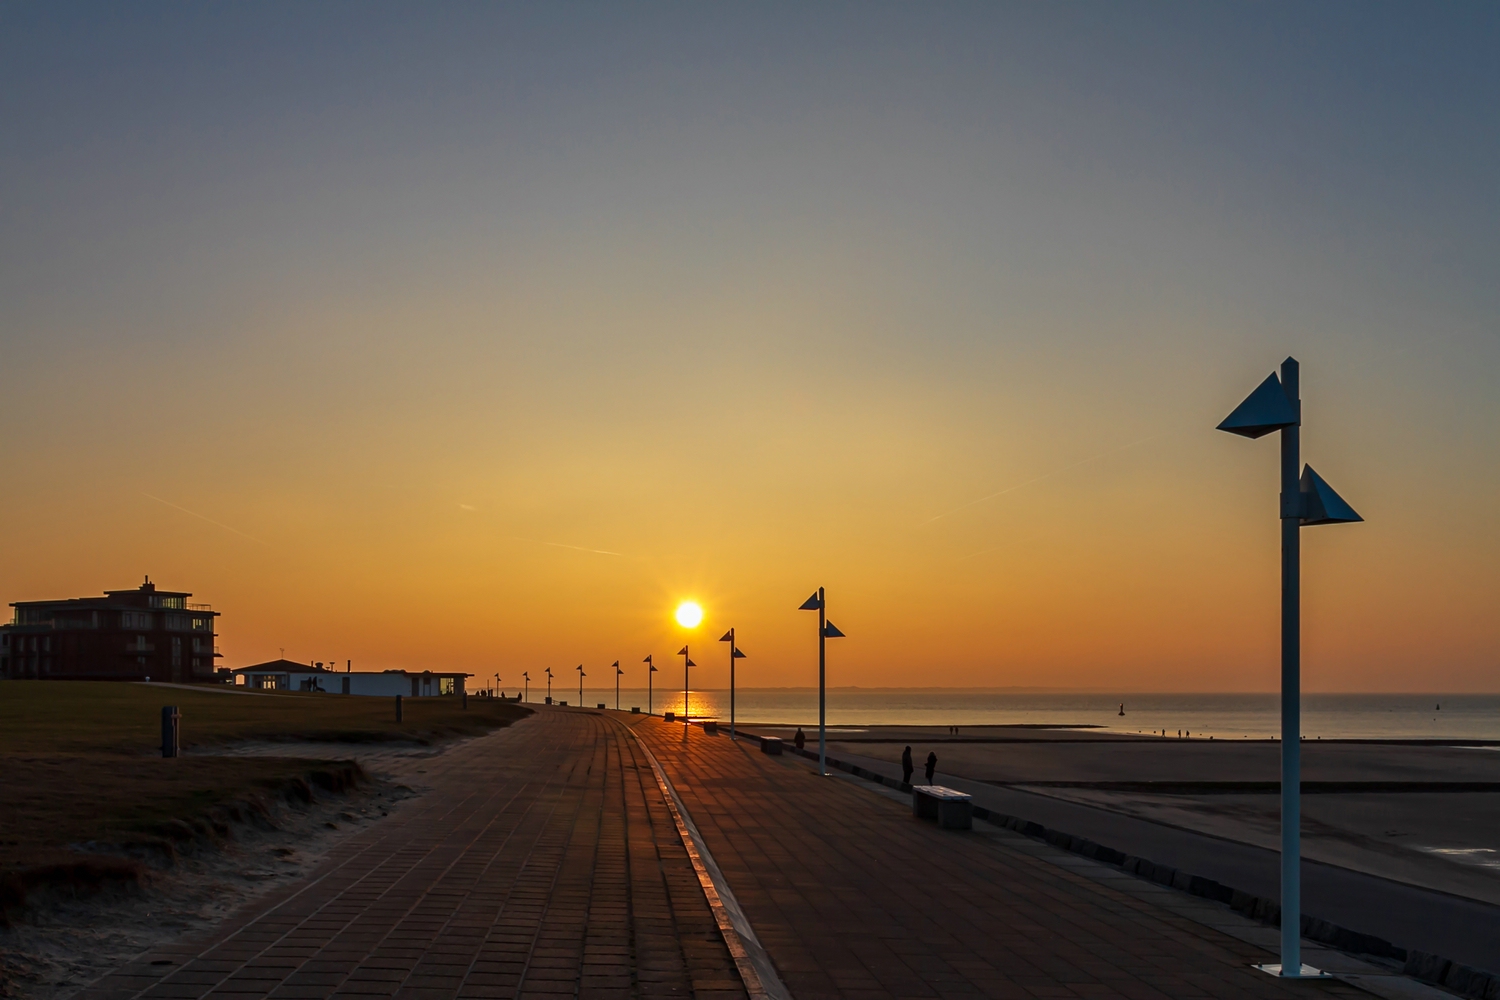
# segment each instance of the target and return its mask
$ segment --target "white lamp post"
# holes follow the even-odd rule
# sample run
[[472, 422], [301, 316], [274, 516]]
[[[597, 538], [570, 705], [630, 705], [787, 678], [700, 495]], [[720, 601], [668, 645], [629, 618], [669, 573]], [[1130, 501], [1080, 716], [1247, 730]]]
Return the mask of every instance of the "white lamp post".
[[730, 657], [730, 735], [732, 740], [736, 738], [735, 723], [735, 660], [746, 656], [738, 649], [735, 643], [735, 629], [731, 628], [719, 641], [729, 643], [731, 652]]
[[1217, 428], [1252, 439], [1277, 431], [1281, 431], [1281, 481], [1280, 510], [1282, 549], [1281, 756], [1281, 964], [1257, 967], [1281, 978], [1319, 978], [1324, 973], [1301, 963], [1300, 834], [1300, 526], [1355, 522], [1363, 520], [1309, 465], [1300, 471], [1300, 408], [1299, 363], [1289, 356], [1281, 366], [1281, 379], [1273, 372]]
[[827, 777], [826, 764], [826, 665], [825, 644], [827, 638], [845, 637], [843, 633], [826, 618], [826, 598], [824, 588], [821, 587], [800, 606], [799, 610], [816, 610], [818, 615], [819, 659], [819, 773]]
[[684, 739], [687, 739], [689, 723], [688, 711], [689, 703], [689, 668], [695, 666], [689, 655], [689, 647], [685, 644], [678, 654], [684, 656], [684, 706], [683, 711], [684, 733]]
[[654, 679], [652, 676], [657, 670], [653, 662], [653, 655], [648, 654], [642, 661], [648, 665], [648, 698], [647, 715], [653, 714], [653, 704], [652, 700]]

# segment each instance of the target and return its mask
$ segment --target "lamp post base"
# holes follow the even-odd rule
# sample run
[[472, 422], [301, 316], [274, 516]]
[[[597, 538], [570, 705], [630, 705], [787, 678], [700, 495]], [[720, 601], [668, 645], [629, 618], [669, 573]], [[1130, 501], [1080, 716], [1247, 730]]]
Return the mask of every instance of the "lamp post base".
[[1288, 979], [1327, 979], [1332, 978], [1329, 974], [1305, 964], [1301, 965], [1299, 973], [1283, 975], [1283, 965], [1278, 964], [1259, 964], [1251, 966], [1255, 969], [1276, 977]]

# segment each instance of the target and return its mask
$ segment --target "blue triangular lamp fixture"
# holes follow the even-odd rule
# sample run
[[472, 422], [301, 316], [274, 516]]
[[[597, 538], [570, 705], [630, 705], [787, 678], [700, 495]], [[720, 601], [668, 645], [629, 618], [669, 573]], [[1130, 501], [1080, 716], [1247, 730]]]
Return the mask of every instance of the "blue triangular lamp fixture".
[[1320, 476], [1310, 466], [1305, 466], [1299, 484], [1299, 490], [1303, 504], [1300, 522], [1304, 526], [1327, 524], [1361, 522], [1363, 518]]
[[1289, 399], [1277, 375], [1273, 372], [1222, 422], [1218, 425], [1217, 429], [1254, 439], [1289, 426], [1299, 424], [1299, 416], [1296, 408]]

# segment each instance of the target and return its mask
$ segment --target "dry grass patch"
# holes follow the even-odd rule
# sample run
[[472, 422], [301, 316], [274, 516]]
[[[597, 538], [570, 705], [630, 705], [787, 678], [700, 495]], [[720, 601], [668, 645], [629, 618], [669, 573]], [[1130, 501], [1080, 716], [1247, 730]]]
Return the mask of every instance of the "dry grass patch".
[[[140, 881], [149, 865], [169, 863], [180, 850], [225, 841], [238, 823], [272, 823], [281, 804], [311, 801], [316, 791], [344, 792], [363, 779], [363, 773], [355, 762], [337, 759], [350, 743], [401, 741], [425, 744], [478, 734], [507, 725], [529, 713], [524, 707], [472, 697], [466, 711], [455, 697], [404, 700], [403, 722], [395, 722], [394, 699], [334, 695], [175, 688], [158, 685], [3, 680], [0, 684], [0, 924], [18, 912], [28, 896], [43, 887], [86, 893], [109, 883]], [[244, 741], [326, 741], [330, 759], [195, 755], [192, 751]], [[165, 704], [179, 706], [184, 757], [160, 758], [160, 710]]]

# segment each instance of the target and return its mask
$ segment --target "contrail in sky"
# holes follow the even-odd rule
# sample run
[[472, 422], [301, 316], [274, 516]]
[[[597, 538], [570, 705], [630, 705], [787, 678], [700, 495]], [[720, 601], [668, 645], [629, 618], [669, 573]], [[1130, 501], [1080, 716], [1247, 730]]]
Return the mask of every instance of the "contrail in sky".
[[590, 553], [621, 557], [621, 553], [605, 550], [601, 550], [568, 544], [511, 536], [515, 540], [522, 541]]
[[201, 514], [142, 491], [141, 495], [222, 528], [262, 545], [269, 544], [246, 533]]
[[920, 526], [924, 526], [973, 506], [1047, 479], [1078, 467], [1160, 437], [1161, 433], [1149, 436], [1069, 464], [1049, 472], [964, 504], [924, 521]]

